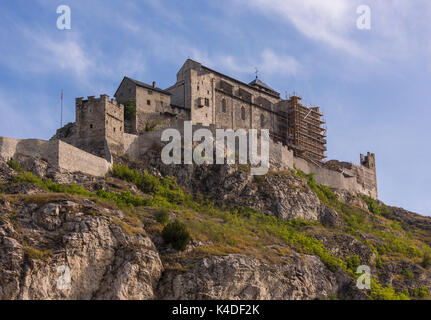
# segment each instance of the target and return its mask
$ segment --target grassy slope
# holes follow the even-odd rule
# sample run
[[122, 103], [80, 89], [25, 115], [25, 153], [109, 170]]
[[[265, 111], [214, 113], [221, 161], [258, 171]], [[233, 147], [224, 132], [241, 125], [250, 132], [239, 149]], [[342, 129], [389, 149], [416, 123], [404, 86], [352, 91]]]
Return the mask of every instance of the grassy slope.
[[[163, 257], [166, 267], [179, 268], [184, 267], [181, 261], [199, 259], [207, 255], [224, 255], [232, 253], [241, 253], [270, 262], [275, 262], [292, 250], [303, 253], [317, 255], [332, 271], [339, 267], [355, 277], [354, 271], [358, 263], [356, 257], [349, 257], [344, 261], [334, 256], [314, 235], [319, 232], [332, 233], [348, 233], [371, 248], [376, 254], [377, 268], [382, 267], [384, 263], [398, 259], [420, 263], [424, 254], [430, 250], [419, 234], [409, 231], [397, 221], [389, 219], [385, 216], [389, 208], [374, 201], [367, 197], [363, 197], [369, 207], [369, 212], [341, 203], [330, 189], [315, 183], [312, 175], [305, 175], [299, 171], [295, 174], [307, 180], [309, 185], [316, 193], [321, 201], [336, 210], [345, 223], [344, 230], [325, 228], [317, 222], [293, 221], [288, 222], [261, 214], [250, 208], [241, 207], [233, 208], [225, 208], [215, 207], [212, 202], [200, 195], [192, 195], [178, 185], [172, 177], [159, 178], [144, 172], [130, 170], [125, 166], [115, 166], [112, 174], [114, 178], [124, 180], [134, 184], [144, 193], [151, 197], [144, 197], [125, 191], [105, 191], [91, 192], [78, 185], [60, 185], [46, 179], [41, 179], [21, 169], [15, 164], [9, 164], [19, 173], [15, 178], [15, 183], [30, 183], [46, 190], [47, 194], [32, 196], [7, 196], [11, 200], [23, 199], [32, 202], [46, 202], [55, 197], [52, 193], [65, 194], [94, 199], [102, 205], [118, 207], [128, 214], [127, 222], [118, 222], [128, 232], [135, 232], [137, 226], [145, 225], [146, 230], [151, 233], [160, 234], [163, 224], [148, 222], [160, 208], [168, 208], [180, 220], [186, 224], [194, 240], [204, 243], [187, 255], [183, 253], [168, 254]], [[408, 299], [407, 293], [397, 293], [391, 287], [383, 288], [374, 278], [369, 296], [375, 299]], [[363, 241], [364, 234], [371, 240]], [[422, 297], [427, 295], [422, 288]]]

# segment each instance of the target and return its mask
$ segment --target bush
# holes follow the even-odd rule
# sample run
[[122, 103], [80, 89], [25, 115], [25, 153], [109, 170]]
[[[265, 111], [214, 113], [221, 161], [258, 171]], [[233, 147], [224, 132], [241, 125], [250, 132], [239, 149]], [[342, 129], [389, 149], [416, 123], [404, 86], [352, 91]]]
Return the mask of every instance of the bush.
[[158, 178], [150, 174], [145, 169], [142, 173], [137, 170], [132, 170], [127, 166], [113, 165], [112, 176], [133, 183], [143, 192], [154, 196], [158, 196], [166, 199], [169, 203], [180, 204], [184, 203], [187, 198], [186, 195], [176, 182], [175, 178], [171, 177]]
[[169, 222], [170, 216], [170, 211], [166, 208], [162, 208], [156, 212], [155, 216], [157, 221], [162, 224], [165, 225]]
[[402, 274], [406, 277], [410, 279], [413, 279], [414, 278], [414, 274], [411, 270], [407, 269], [403, 269], [403, 270]]
[[176, 219], [173, 223], [169, 223], [162, 231], [162, 236], [165, 242], [171, 244], [173, 248], [180, 251], [184, 251], [191, 239], [191, 237], [186, 225]]
[[109, 192], [103, 190], [99, 190], [96, 192], [96, 196], [103, 199], [115, 202], [118, 206], [123, 208], [126, 207], [136, 207], [150, 205], [152, 204], [150, 200], [139, 196], [134, 195], [128, 191], [122, 191], [121, 193]]
[[431, 265], [431, 256], [430, 252], [426, 251], [424, 254], [423, 259], [421, 263], [421, 266], [426, 269], [428, 269]]
[[417, 298], [428, 298], [429, 296], [429, 289], [426, 287], [421, 287], [419, 288], [415, 288], [414, 291], [413, 296]]
[[370, 297], [375, 300], [408, 300], [410, 299], [407, 293], [408, 292], [397, 292], [391, 287], [393, 286], [384, 287], [378, 283], [375, 279], [371, 279], [371, 286]]
[[24, 170], [19, 163], [20, 162], [13, 161], [15, 160], [10, 159], [7, 163], [9, 167], [16, 171], [21, 172], [25, 171]]
[[136, 103], [133, 99], [129, 99], [127, 103], [124, 106], [124, 118], [127, 120], [129, 120], [133, 118], [136, 114]]
[[150, 132], [156, 130], [157, 126], [162, 124], [162, 121], [160, 120], [154, 120], [152, 121], [151, 121], [147, 123], [146, 124], [145, 129], [143, 129], [147, 132]]
[[29, 172], [24, 171], [14, 177], [14, 182], [21, 183], [29, 183], [40, 187], [43, 188], [43, 180], [40, 178]]
[[381, 214], [379, 205], [378, 204], [374, 199], [368, 196], [363, 196], [363, 199], [367, 205], [369, 210], [369, 212], [379, 215]]
[[346, 264], [347, 268], [351, 270], [352, 272], [356, 272], [357, 269], [360, 265], [361, 264], [360, 259], [358, 255], [354, 255], [352, 256], [347, 258], [346, 260]]

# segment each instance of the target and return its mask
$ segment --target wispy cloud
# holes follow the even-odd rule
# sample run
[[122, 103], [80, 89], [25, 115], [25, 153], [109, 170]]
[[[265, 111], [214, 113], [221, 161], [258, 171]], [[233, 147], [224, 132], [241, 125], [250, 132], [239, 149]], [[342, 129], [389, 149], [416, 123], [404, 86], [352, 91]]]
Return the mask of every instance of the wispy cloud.
[[423, 51], [425, 46], [421, 32], [430, 32], [429, 17], [431, 13], [431, 5], [429, 1], [419, 0], [413, 3], [406, 0], [368, 1], [371, 11], [372, 27], [370, 31], [359, 31], [356, 26], [358, 15], [355, 10], [364, 2], [359, 0], [333, 0], [329, 1], [311, 0], [235, 0], [237, 4], [263, 14], [272, 19], [277, 16], [283, 22], [293, 26], [302, 34], [315, 42], [327, 45], [357, 58], [370, 61], [380, 61], [390, 58], [403, 58], [415, 52]]
[[2, 60], [4, 67], [10, 68], [17, 72], [46, 73], [61, 71], [67, 71], [78, 77], [82, 77], [88, 69], [92, 68], [95, 64], [95, 60], [89, 55], [84, 46], [84, 43], [76, 33], [72, 36], [66, 36], [61, 40], [47, 33], [44, 30], [32, 29], [25, 27], [19, 27], [14, 30], [19, 31], [20, 35], [14, 47], [8, 48], [4, 50], [4, 59]]
[[282, 0], [274, 0], [270, 1], [260, 0], [236, 0], [242, 4], [257, 10], [269, 16], [277, 16], [290, 23], [299, 31], [307, 37], [313, 40], [325, 43], [356, 56], [365, 56], [365, 52], [353, 41], [349, 39], [347, 35], [354, 29], [356, 21], [354, 15], [356, 7], [352, 6], [352, 2], [345, 0], [318, 1], [314, 0], [292, 0], [288, 1]]
[[256, 67], [262, 73], [268, 76], [278, 75], [289, 76], [297, 74], [302, 68], [301, 64], [293, 57], [288, 55], [275, 53], [272, 49], [266, 48], [261, 53], [259, 57], [252, 56], [239, 58], [229, 55], [217, 55], [210, 57], [208, 63], [213, 67], [223, 68], [236, 74], [249, 74], [253, 73]]

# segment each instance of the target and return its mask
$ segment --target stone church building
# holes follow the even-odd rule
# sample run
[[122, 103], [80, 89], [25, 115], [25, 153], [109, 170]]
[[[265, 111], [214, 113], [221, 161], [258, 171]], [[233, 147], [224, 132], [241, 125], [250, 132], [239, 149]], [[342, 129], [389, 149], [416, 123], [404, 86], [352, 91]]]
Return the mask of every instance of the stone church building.
[[198, 62], [188, 59], [177, 73], [177, 80], [174, 85], [164, 90], [156, 87], [155, 82], [151, 85], [126, 77], [122, 81], [114, 96], [121, 104], [126, 104], [130, 101], [134, 101], [136, 105], [136, 114], [130, 119], [126, 119], [125, 128], [128, 133], [138, 134], [146, 131], [155, 125], [177, 127], [183, 120], [190, 120], [194, 124], [201, 124], [205, 126], [214, 125], [218, 128], [243, 129], [268, 129], [273, 140], [280, 142], [292, 149], [296, 155], [314, 162], [321, 162], [325, 157], [326, 146], [324, 123], [319, 108], [308, 108], [300, 104], [301, 97], [294, 96], [287, 100], [281, 99], [280, 94], [256, 77], [251, 83], [245, 83], [204, 66]]

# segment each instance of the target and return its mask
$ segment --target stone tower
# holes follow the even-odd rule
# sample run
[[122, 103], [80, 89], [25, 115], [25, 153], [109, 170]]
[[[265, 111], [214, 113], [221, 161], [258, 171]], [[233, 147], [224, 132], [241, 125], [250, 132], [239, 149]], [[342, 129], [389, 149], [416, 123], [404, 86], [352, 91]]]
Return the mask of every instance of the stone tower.
[[375, 171], [376, 168], [375, 155], [376, 154], [368, 152], [366, 156], [365, 157], [362, 153], [360, 156], [360, 164], [365, 167], [366, 167]]
[[109, 95], [101, 95], [99, 99], [89, 95], [88, 100], [81, 98], [76, 98], [76, 130], [75, 145], [79, 148], [96, 155], [104, 157], [110, 160], [111, 153], [120, 154], [124, 153], [124, 141], [123, 137], [124, 131], [124, 106], [113, 99], [109, 100]]
[[360, 163], [363, 168], [364, 178], [364, 180], [368, 189], [375, 189], [375, 198], [377, 198], [378, 191], [377, 184], [377, 178], [376, 167], [375, 154], [373, 153], [368, 152], [365, 156], [362, 153], [360, 156]]

